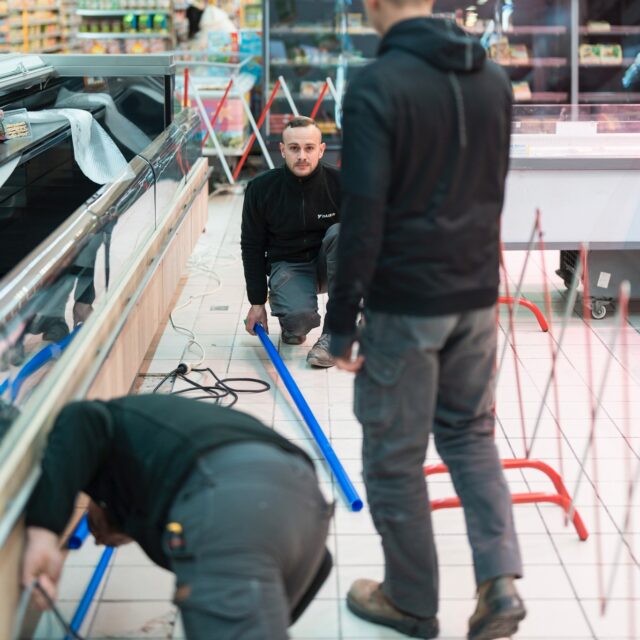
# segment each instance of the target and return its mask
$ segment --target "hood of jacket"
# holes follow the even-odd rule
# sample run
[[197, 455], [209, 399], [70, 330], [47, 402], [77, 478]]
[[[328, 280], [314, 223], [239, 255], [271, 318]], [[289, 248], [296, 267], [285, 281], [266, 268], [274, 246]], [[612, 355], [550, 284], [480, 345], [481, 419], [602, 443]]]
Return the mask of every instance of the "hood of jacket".
[[471, 37], [451, 21], [432, 18], [421, 18], [407, 19], [396, 24], [386, 33], [381, 42], [378, 54], [381, 55], [392, 49], [400, 49], [411, 53], [423, 59], [428, 63], [443, 71], [456, 73], [473, 72], [482, 68], [486, 59], [486, 52], [478, 40]]

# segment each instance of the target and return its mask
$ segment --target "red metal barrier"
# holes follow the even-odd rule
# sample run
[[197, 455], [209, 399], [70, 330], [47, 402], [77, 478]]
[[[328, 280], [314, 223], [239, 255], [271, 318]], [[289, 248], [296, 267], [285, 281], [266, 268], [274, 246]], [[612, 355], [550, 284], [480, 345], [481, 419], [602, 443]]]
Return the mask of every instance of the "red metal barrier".
[[188, 88], [189, 86], [189, 69], [185, 67], [184, 76], [184, 84], [183, 107], [185, 110], [188, 106], [189, 92]]
[[[562, 508], [565, 514], [569, 514], [572, 501], [561, 477], [552, 467], [541, 461], [525, 459], [510, 459], [501, 461], [505, 470], [530, 468], [540, 471], [546, 475], [553, 483], [556, 493], [531, 492], [512, 494], [512, 503], [517, 504], [548, 503], [556, 504]], [[461, 503], [458, 497], [431, 500], [431, 511], [442, 509], [460, 507]], [[588, 532], [577, 510], [574, 508], [572, 521], [580, 539], [584, 542], [588, 537]], [[424, 473], [425, 477], [432, 475], [448, 473], [448, 467], [443, 464], [424, 466]]]
[[[234, 81], [233, 76], [229, 81], [222, 98], [219, 102], [213, 115], [210, 121], [212, 129], [214, 128], [218, 118], [223, 106], [226, 101]], [[202, 143], [203, 148], [209, 138], [209, 133], [207, 129], [204, 137]]]
[[[270, 109], [280, 87], [280, 80], [277, 80], [257, 123], [258, 130], [263, 124], [267, 114]], [[234, 172], [233, 176], [234, 180], [237, 180], [241, 170], [244, 165], [256, 139], [255, 131], [251, 136], [243, 154]]]
[[314, 106], [310, 115], [310, 118], [315, 119], [316, 116], [321, 104], [328, 89], [328, 83], [325, 81], [319, 96]]
[[[548, 332], [549, 328], [548, 324], [544, 315], [536, 305], [530, 301], [520, 297], [518, 304], [532, 311], [536, 318], [540, 327], [543, 332]], [[515, 304], [515, 299], [511, 296], [500, 296], [498, 300], [498, 304], [508, 304], [512, 305]]]

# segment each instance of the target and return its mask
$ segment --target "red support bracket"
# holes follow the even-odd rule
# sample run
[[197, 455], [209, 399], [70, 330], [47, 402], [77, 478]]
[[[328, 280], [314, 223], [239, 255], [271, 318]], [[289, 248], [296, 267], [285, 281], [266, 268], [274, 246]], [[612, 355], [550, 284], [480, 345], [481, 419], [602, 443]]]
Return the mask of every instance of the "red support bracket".
[[323, 100], [326, 93], [329, 87], [327, 82], [325, 81], [321, 91], [317, 100], [310, 115], [310, 118], [315, 119], [315, 118]]
[[[540, 327], [543, 332], [548, 332], [549, 328], [547, 321], [544, 315], [536, 305], [528, 300], [522, 298], [518, 299], [518, 304], [532, 311], [536, 318]], [[511, 296], [500, 296], [498, 300], [498, 304], [506, 304], [513, 305], [516, 299]]]
[[184, 72], [184, 86], [183, 105], [183, 109], [187, 109], [189, 102], [189, 68], [187, 67]]
[[[277, 80], [266, 104], [261, 114], [257, 124], [258, 130], [263, 124], [267, 114], [270, 109], [275, 98], [280, 88], [280, 80]], [[244, 165], [256, 139], [255, 131], [251, 136], [249, 141], [233, 175], [234, 180], [237, 180], [241, 170]]]
[[[210, 121], [212, 130], [214, 128], [220, 113], [232, 87], [234, 80], [233, 76], [229, 81], [222, 97], [218, 104], [214, 113]], [[207, 129], [204, 137], [202, 142], [202, 146], [204, 147], [209, 137], [209, 133]]]
[[[552, 503], [561, 507], [568, 516], [572, 509], [572, 500], [559, 474], [547, 464], [541, 461], [525, 459], [509, 459], [501, 461], [503, 468], [507, 470], [528, 468], [540, 471], [546, 475], [553, 483], [556, 493], [533, 492], [512, 494], [512, 503], [517, 504]], [[458, 497], [431, 500], [431, 510], [460, 507], [461, 503]], [[589, 535], [586, 527], [577, 510], [574, 507], [572, 521], [580, 540], [585, 541]], [[442, 463], [435, 465], [425, 465], [424, 470], [425, 477], [432, 475], [448, 473], [448, 467]]]

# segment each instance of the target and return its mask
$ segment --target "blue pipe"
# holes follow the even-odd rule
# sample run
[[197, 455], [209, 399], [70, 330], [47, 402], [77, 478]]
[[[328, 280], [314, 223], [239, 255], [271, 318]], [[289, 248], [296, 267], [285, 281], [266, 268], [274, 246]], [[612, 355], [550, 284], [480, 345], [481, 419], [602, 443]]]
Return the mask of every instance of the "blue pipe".
[[363, 508], [363, 503], [331, 445], [301, 392], [273, 344], [268, 337], [262, 325], [256, 324], [255, 331], [258, 336], [285, 385], [322, 452], [351, 508], [355, 513]]
[[[82, 598], [70, 623], [70, 627], [73, 632], [77, 633], [81, 627], [95, 595], [99, 587], [114, 551], [114, 547], [106, 547], [96, 567]], [[69, 635], [65, 640], [73, 640]]]
[[59, 357], [71, 341], [79, 329], [81, 325], [78, 325], [71, 333], [57, 343], [53, 343], [45, 347], [35, 354], [21, 369], [11, 384], [10, 395], [11, 401], [15, 402], [19, 394], [22, 385], [28, 377], [32, 375], [51, 360]]
[[86, 513], [79, 522], [69, 538], [67, 544], [68, 549], [73, 550], [79, 550], [90, 533], [87, 516]]

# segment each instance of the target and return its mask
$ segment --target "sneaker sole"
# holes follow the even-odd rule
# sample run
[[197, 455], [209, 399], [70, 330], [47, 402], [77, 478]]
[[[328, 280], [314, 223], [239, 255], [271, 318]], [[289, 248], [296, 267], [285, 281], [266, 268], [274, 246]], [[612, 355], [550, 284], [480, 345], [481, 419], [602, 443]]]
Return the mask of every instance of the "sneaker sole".
[[307, 362], [310, 366], [318, 368], [329, 368], [335, 366], [335, 362], [329, 362], [325, 361], [312, 357], [307, 358]]
[[470, 640], [495, 640], [501, 638], [508, 638], [515, 634], [518, 630], [519, 624], [526, 616], [526, 611], [523, 609], [495, 615], [483, 625], [472, 632], [470, 631], [467, 637]]
[[437, 637], [440, 629], [419, 630], [415, 630], [415, 623], [411, 622], [396, 621], [391, 619], [369, 613], [369, 612], [361, 607], [348, 595], [347, 598], [347, 608], [355, 615], [360, 618], [372, 623], [388, 627], [400, 632], [410, 637], [414, 637], [429, 640]]

